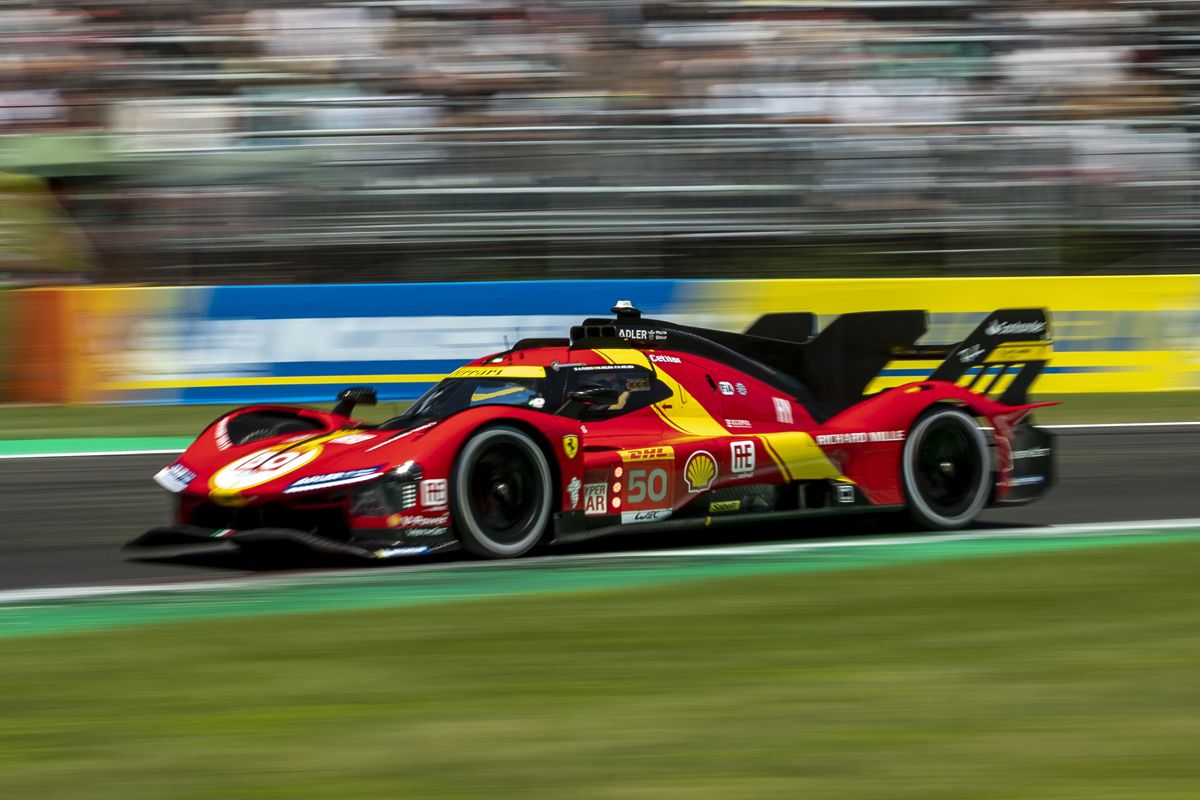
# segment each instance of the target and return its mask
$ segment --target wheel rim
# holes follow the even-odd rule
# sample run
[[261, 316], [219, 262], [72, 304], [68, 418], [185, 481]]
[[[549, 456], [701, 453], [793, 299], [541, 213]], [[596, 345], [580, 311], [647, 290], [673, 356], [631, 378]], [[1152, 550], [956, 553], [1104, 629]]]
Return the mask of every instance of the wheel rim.
[[496, 443], [489, 446], [479, 454], [470, 471], [468, 502], [475, 521], [496, 544], [511, 545], [520, 542], [527, 534], [527, 526], [538, 511], [540, 498], [535, 465], [525, 449], [509, 443]]
[[969, 508], [976, 499], [982, 470], [974, 440], [962, 426], [942, 423], [931, 428], [920, 443], [915, 465], [917, 487], [922, 497], [935, 512], [946, 517], [954, 517]]

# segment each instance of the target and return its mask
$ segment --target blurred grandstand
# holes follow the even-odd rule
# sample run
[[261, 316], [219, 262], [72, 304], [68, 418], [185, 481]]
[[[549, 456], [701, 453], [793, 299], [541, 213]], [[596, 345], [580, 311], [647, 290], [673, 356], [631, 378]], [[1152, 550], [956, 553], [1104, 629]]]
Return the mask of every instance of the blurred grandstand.
[[[322, 2], [251, 0], [0, 0], [0, 173], [0, 278], [65, 273], [96, 280], [171, 283], [458, 279], [512, 277], [863, 275], [1191, 271], [1200, 263], [1200, 117], [1200, 3], [1193, 0], [1038, 2], [864, 0], [860, 2], [687, 2], [432, 0]], [[45, 241], [80, 241], [61, 259]], [[34, 195], [44, 213], [24, 213]]]

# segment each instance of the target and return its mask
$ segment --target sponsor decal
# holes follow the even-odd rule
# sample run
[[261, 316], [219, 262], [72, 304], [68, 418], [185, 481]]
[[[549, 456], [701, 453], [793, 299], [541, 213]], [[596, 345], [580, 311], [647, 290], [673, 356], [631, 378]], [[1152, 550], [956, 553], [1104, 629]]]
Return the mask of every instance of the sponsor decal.
[[905, 440], [906, 431], [901, 430], [879, 431], [845, 433], [823, 434], [816, 436], [816, 443], [821, 446], [848, 444], [858, 444], [872, 442], [896, 442]]
[[570, 501], [570, 509], [574, 509], [578, 506], [582, 484], [578, 476], [574, 476], [567, 485], [567, 489]]
[[973, 344], [959, 352], [958, 357], [961, 363], [971, 363], [984, 355], [985, 351], [981, 345], [977, 344]]
[[413, 538], [440, 537], [445, 535], [449, 532], [449, 527], [437, 527], [433, 528], [412, 528], [404, 530], [404, 535], [409, 538]]
[[717, 476], [717, 464], [712, 455], [706, 451], [701, 450], [693, 453], [688, 459], [684, 468], [684, 476], [690, 493], [697, 493], [707, 490], [713, 483]]
[[853, 504], [855, 501], [855, 493], [854, 488], [851, 484], [839, 483], [835, 485], [835, 493], [836, 501], [840, 504]]
[[579, 448], [579, 439], [578, 435], [563, 435], [562, 440], [563, 451], [568, 459], [572, 459], [577, 455]]
[[749, 393], [746, 387], [743, 383], [739, 382], [735, 384], [735, 389], [738, 395], [745, 396]]
[[373, 552], [374, 557], [379, 559], [401, 556], [407, 556], [420, 555], [428, 552], [430, 548], [423, 546], [414, 546], [410, 547], [397, 547], [378, 549]]
[[668, 331], [659, 329], [640, 329], [618, 328], [617, 335], [621, 338], [636, 341], [665, 341], [668, 337]]
[[1009, 486], [1038, 485], [1045, 483], [1045, 476], [1038, 475], [1036, 476], [1026, 476], [1014, 478], [1009, 481]]
[[339, 444], [348, 445], [357, 444], [370, 441], [376, 438], [378, 434], [368, 433], [350, 433], [329, 440], [328, 444]]
[[1051, 451], [1050, 448], [1031, 448], [1033, 449], [1020, 450], [1013, 452], [1012, 457], [1015, 460], [1044, 457], [1050, 455]]
[[741, 508], [741, 500], [728, 500], [709, 503], [708, 508], [709, 513], [717, 513], [737, 511]]
[[387, 522], [390, 527], [410, 527], [427, 528], [448, 527], [450, 522], [449, 514], [445, 514], [434, 516], [415, 514], [392, 514], [387, 518]]
[[667, 509], [651, 509], [639, 511], [627, 511], [621, 513], [621, 524], [640, 523], [663, 520], [671, 516], [673, 510]]
[[607, 513], [607, 509], [608, 483], [598, 483], [596, 484], [587, 484], [584, 488], [584, 513], [587, 515], [602, 515]]
[[218, 449], [223, 450], [227, 449], [233, 446], [232, 441], [228, 433], [228, 417], [223, 417], [217, 423], [214, 434]]
[[197, 474], [178, 461], [159, 471], [154, 477], [155, 481], [164, 488], [174, 493], [182, 493], [190, 483], [196, 479]]
[[753, 473], [755, 469], [756, 453], [754, 441], [736, 441], [730, 443], [730, 453], [731, 471], [735, 473]]
[[322, 451], [322, 446], [318, 443], [306, 447], [304, 446], [281, 451], [282, 445], [258, 451], [238, 459], [219, 470], [210, 480], [211, 488], [220, 492], [235, 492], [261, 485], [295, 471], [316, 459]]
[[718, 386], [719, 390], [722, 395], [730, 396], [734, 395], [735, 391], [732, 383], [725, 381], [719, 381]]
[[540, 378], [545, 377], [545, 368], [538, 366], [494, 366], [486, 367], [477, 366], [473, 367], [462, 367], [451, 373], [450, 378], [504, 377], [513, 378]]
[[303, 477], [295, 481], [284, 490], [285, 494], [297, 493], [316, 490], [357, 483], [370, 479], [383, 469], [383, 464], [378, 466]]
[[626, 462], [668, 460], [673, 460], [674, 456], [673, 448], [669, 446], [658, 446], [656, 447], [640, 448], [620, 451], [619, 454], [622, 460]]
[[794, 424], [791, 403], [786, 398], [774, 397], [773, 402], [777, 421], [786, 424]]
[[992, 336], [1014, 334], [1033, 334], [1042, 333], [1045, 328], [1045, 321], [1016, 322], [992, 321], [985, 330], [985, 334]]
[[726, 419], [724, 420], [726, 428], [740, 428], [745, 429], [752, 428], [752, 424], [750, 421], [743, 419]]
[[661, 363], [682, 364], [682, 360], [676, 356], [655, 354], [649, 354], [648, 357], [652, 363]]
[[420, 505], [431, 508], [445, 507], [448, 501], [448, 481], [444, 479], [428, 479], [420, 481]]
[[637, 368], [633, 365], [625, 364], [606, 364], [602, 365], [581, 365], [574, 368], [575, 372], [603, 371], [626, 370], [632, 370]]

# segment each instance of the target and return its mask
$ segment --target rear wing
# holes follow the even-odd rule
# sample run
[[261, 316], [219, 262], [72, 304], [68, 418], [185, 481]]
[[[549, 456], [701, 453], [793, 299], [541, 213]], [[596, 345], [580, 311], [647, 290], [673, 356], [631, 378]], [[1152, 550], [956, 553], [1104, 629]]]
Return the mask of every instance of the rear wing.
[[813, 392], [824, 413], [835, 413], [861, 401], [868, 385], [893, 361], [942, 361], [927, 379], [957, 383], [974, 392], [996, 396], [997, 401], [1011, 405], [1026, 404], [1029, 388], [1048, 362], [1051, 351], [1049, 319], [1044, 308], [1001, 309], [991, 313], [964, 341], [944, 345], [916, 345], [926, 331], [926, 312], [919, 310], [859, 312], [840, 315], [818, 334], [812, 335], [808, 314], [766, 315], [746, 332], [754, 337], [770, 334], [775, 346], [747, 348], [754, 356], [800, 379]]
[[1029, 388], [1048, 362], [1052, 351], [1049, 322], [1045, 309], [1026, 308], [996, 310], [963, 341], [955, 345], [929, 379], [958, 383], [971, 391], [986, 395], [999, 394], [998, 401], [1008, 405], [1027, 404]]
[[992, 313], [963, 341], [950, 345], [914, 346], [893, 348], [893, 358], [897, 360], [915, 359], [919, 360], [944, 359], [928, 379], [956, 383], [971, 391], [986, 395], [998, 395], [997, 400], [1010, 406], [1028, 403], [1028, 392], [1033, 382], [1048, 363], [1052, 350], [1049, 321], [1044, 308], [1000, 309]]

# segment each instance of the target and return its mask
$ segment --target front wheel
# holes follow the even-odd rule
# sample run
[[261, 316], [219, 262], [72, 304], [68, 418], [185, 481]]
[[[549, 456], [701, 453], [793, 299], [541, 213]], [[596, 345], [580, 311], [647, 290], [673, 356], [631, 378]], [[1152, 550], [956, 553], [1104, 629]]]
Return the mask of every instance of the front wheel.
[[954, 530], [967, 526], [983, 508], [989, 495], [991, 475], [988, 449], [983, 433], [970, 415], [954, 406], [937, 406], [920, 417], [907, 436], [902, 458], [902, 477], [909, 513], [916, 522], [926, 528], [938, 530]]
[[476, 555], [489, 558], [511, 558], [524, 554], [540, 541], [548, 525], [552, 509], [552, 473], [546, 457], [536, 442], [522, 430], [505, 426], [497, 426], [478, 431], [469, 439], [460, 452], [452, 474], [452, 507], [459, 536], [465, 549]]

